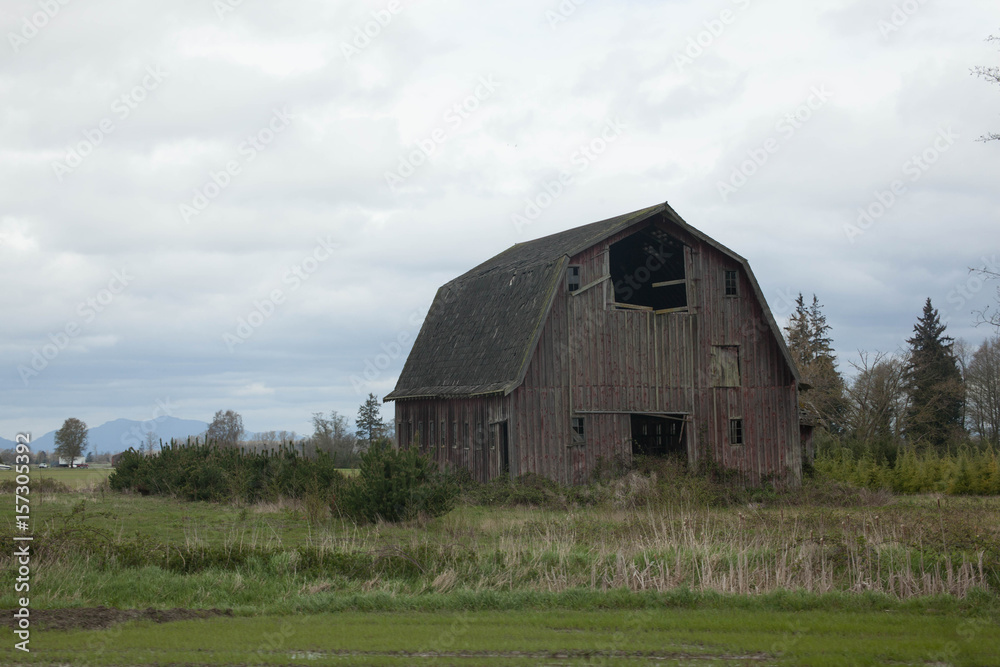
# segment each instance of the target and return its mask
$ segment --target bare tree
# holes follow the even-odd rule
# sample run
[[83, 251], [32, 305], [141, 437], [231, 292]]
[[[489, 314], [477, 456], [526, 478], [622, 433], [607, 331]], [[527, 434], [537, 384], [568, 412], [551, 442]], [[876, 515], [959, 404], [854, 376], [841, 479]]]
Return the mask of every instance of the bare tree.
[[967, 385], [968, 421], [971, 430], [980, 437], [982, 441], [995, 445], [1000, 445], [1000, 335], [990, 340], [985, 341], [973, 355], [967, 370]]
[[358, 439], [350, 431], [350, 426], [348, 418], [339, 414], [334, 410], [326, 416], [321, 412], [314, 413], [312, 419], [314, 427], [314, 433], [311, 440], [313, 447], [335, 457], [337, 463], [346, 467], [352, 467], [356, 464], [358, 455]]
[[898, 443], [901, 437], [906, 409], [905, 381], [907, 364], [905, 359], [879, 352], [872, 355], [867, 352], [859, 351], [859, 361], [851, 363], [859, 373], [846, 390], [850, 403], [850, 426], [856, 438], [869, 446], [876, 442], [887, 442]]
[[[977, 66], [970, 69], [971, 73], [992, 83], [996, 84], [1000, 84], [1000, 67], [994, 66]], [[1000, 134], [992, 132], [988, 132], [977, 140], [985, 142], [989, 141], [1000, 140]], [[990, 35], [986, 41], [989, 42], [1000, 41], [1000, 37]]]
[[[972, 311], [976, 318], [976, 327], [983, 323], [992, 326], [1000, 335], [1000, 311], [995, 307], [986, 306], [982, 310]], [[980, 269], [974, 269], [973, 271], [980, 274], [985, 282], [996, 280], [1000, 280], [1000, 271], [996, 271], [994, 267], [987, 265]], [[997, 287], [996, 294], [996, 300], [999, 307], [1000, 305], [1000, 287]]]
[[215, 412], [213, 420], [209, 426], [206, 435], [207, 439], [225, 447], [236, 447], [242, 439], [244, 432], [242, 417], [236, 412], [232, 410], [220, 411]]
[[155, 451], [157, 443], [157, 439], [154, 431], [147, 431], [141, 447], [147, 456], [152, 455]]

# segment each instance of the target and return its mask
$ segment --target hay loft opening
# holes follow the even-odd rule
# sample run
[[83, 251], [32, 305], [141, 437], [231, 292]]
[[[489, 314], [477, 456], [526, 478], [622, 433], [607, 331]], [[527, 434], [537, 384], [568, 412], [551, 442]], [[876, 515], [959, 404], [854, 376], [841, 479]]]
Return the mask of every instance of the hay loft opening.
[[658, 228], [649, 227], [609, 246], [610, 273], [615, 292], [616, 305], [658, 311], [678, 311], [687, 309], [687, 285], [684, 262], [684, 247], [682, 243]]

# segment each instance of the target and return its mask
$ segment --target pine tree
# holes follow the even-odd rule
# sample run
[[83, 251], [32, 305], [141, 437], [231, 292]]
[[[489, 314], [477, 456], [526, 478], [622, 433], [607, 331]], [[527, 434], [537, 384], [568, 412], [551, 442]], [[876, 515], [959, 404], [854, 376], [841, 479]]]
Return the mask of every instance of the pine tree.
[[907, 438], [914, 445], [922, 444], [942, 451], [962, 430], [962, 406], [964, 398], [964, 388], [961, 374], [953, 350], [954, 339], [943, 334], [947, 326], [942, 324], [938, 313], [928, 297], [922, 314], [914, 328], [914, 336], [907, 341], [910, 346], [910, 358], [907, 370], [907, 390], [909, 398], [907, 413]]
[[381, 418], [380, 403], [378, 399], [374, 394], [370, 393], [368, 398], [359, 408], [358, 416], [356, 420], [357, 438], [367, 447], [371, 447], [374, 443], [388, 435], [389, 427]]
[[785, 330], [789, 350], [800, 372], [803, 382], [810, 387], [802, 392], [802, 400], [811, 406], [818, 415], [823, 426], [833, 432], [841, 431], [846, 409], [843, 380], [836, 368], [836, 358], [832, 346], [832, 338], [828, 335], [831, 328], [822, 312], [822, 306], [814, 293], [811, 305], [807, 306], [801, 293], [796, 298], [796, 307]]

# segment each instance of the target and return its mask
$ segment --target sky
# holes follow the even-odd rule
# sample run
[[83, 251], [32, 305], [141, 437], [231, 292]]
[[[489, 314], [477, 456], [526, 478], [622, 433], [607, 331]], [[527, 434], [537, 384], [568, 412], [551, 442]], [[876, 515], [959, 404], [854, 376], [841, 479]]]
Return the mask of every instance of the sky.
[[367, 394], [390, 392], [437, 287], [513, 244], [667, 201], [686, 221], [747, 258], [778, 321], [786, 320], [797, 292], [818, 295], [844, 372], [862, 350], [901, 350], [928, 296], [949, 324], [948, 333], [978, 346], [990, 332], [974, 325], [972, 311], [996, 301], [996, 284], [983, 284], [969, 268], [1000, 265], [999, 143], [976, 140], [1000, 129], [1000, 88], [970, 74], [970, 67], [999, 64], [1000, 6], [995, 0], [768, 0], [462, 3], [443, 0], [300, 1], [222, 0], [0, 0], [0, 436], [48, 432], [74, 416], [94, 426], [116, 418], [148, 420], [163, 414], [209, 422], [215, 410], [238, 410], [248, 430], [310, 430], [310, 415], [334, 410], [353, 418]]

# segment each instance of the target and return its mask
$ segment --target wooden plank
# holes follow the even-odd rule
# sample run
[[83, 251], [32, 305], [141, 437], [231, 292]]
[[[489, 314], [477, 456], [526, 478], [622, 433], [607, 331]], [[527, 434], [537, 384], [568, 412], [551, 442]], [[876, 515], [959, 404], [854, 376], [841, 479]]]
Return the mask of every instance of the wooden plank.
[[570, 296], [575, 297], [579, 296], [585, 292], [596, 286], [600, 285], [606, 281], [610, 280], [610, 275], [605, 275], [572, 292], [569, 292]]
[[687, 279], [678, 279], [676, 280], [665, 281], [652, 283], [651, 287], [655, 288], [671, 286], [676, 285], [687, 284]]

